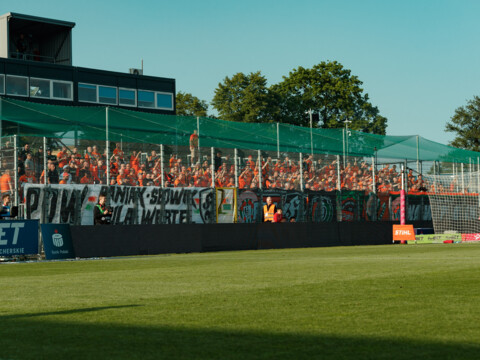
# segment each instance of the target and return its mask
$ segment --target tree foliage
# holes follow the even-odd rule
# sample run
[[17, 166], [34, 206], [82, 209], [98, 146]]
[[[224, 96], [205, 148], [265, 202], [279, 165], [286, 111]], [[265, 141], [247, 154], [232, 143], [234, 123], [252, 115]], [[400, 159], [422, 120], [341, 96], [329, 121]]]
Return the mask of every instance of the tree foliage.
[[324, 128], [341, 128], [345, 126], [344, 120], [352, 121], [348, 126], [355, 130], [379, 134], [385, 134], [387, 118], [379, 115], [379, 110], [369, 102], [368, 94], [363, 94], [362, 83], [356, 76], [352, 75], [350, 70], [346, 69], [338, 62], [322, 62], [310, 69], [300, 67], [292, 71], [278, 84], [272, 86], [272, 90], [277, 94], [280, 100], [280, 122], [305, 126], [309, 126], [309, 118], [306, 112], [310, 109], [319, 113], [319, 123], [314, 125]]
[[462, 106], [456, 109], [454, 114], [451, 119], [446, 125], [445, 131], [455, 133], [455, 139], [449, 144], [456, 147], [474, 151], [480, 151], [480, 97], [474, 95], [473, 99], [468, 101], [466, 106]]
[[218, 85], [211, 105], [219, 112], [219, 117], [228, 120], [250, 122], [275, 122], [288, 123], [303, 126], [309, 126], [309, 117], [306, 111], [310, 109], [319, 114], [319, 122], [313, 125], [325, 128], [341, 128], [345, 126], [344, 120], [352, 121], [348, 126], [355, 130], [379, 134], [385, 134], [387, 123], [387, 119], [379, 114], [379, 110], [369, 102], [368, 94], [363, 94], [362, 82], [347, 69], [337, 62], [333, 62], [323, 62], [310, 69], [300, 67], [291, 71], [288, 76], [284, 77], [283, 81], [268, 88], [267, 79], [258, 72], [247, 75], [240, 73], [235, 74], [232, 78], [226, 77], [223, 82]]
[[269, 122], [274, 121], [272, 109], [274, 106], [272, 95], [267, 87], [267, 79], [259, 72], [247, 74], [239, 73], [230, 78], [226, 77], [222, 83], [219, 83], [212, 101], [212, 106], [218, 111], [219, 117], [226, 120], [242, 122]]
[[176, 95], [176, 114], [182, 116], [203, 116], [203, 117], [207, 116], [208, 106], [207, 102], [200, 99], [196, 97], [189, 93], [178, 92]]

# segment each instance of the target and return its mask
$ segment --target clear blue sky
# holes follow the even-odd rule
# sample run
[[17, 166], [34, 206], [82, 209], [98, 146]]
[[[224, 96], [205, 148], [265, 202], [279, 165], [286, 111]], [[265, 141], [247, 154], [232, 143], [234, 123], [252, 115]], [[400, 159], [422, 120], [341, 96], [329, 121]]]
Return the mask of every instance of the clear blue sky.
[[89, 0], [76, 1], [1, 0], [0, 13], [15, 12], [75, 22], [76, 26], [73, 31], [73, 61], [75, 66], [79, 66], [127, 72], [129, 68], [139, 67], [143, 58], [146, 75], [176, 78], [178, 91], [188, 92], [210, 103], [217, 85], [226, 77], [241, 72], [247, 73], [261, 71], [271, 84], [278, 82], [293, 69], [299, 66], [310, 67], [322, 61], [335, 60], [340, 62], [362, 81], [371, 101], [388, 120], [387, 135], [420, 135], [434, 141], [447, 143], [453, 139], [453, 134], [444, 132], [445, 125], [457, 107], [462, 106], [475, 95], [480, 95], [480, 20], [480, 1], [470, 0], [294, 0], [285, 1], [279, 0], [194, 0], [157, 1]]

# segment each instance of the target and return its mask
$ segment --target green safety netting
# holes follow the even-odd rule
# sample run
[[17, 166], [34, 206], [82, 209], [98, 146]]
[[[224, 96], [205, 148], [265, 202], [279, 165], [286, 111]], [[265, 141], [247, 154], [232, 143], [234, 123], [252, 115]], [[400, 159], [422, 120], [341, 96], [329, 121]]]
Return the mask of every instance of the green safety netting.
[[188, 146], [190, 136], [194, 130], [199, 130], [200, 147], [232, 148], [271, 151], [343, 155], [407, 160], [411, 161], [476, 162], [480, 153], [459, 149], [431, 141], [419, 136], [382, 136], [350, 130], [346, 132], [342, 129], [313, 129], [286, 124], [268, 123], [242, 123], [226, 121], [218, 119], [165, 115], [126, 110], [117, 108], [92, 106], [80, 107], [41, 104], [0, 97], [0, 112], [2, 136], [11, 135], [42, 137], [71, 138], [90, 140], [105, 140], [107, 135], [106, 126], [108, 121], [108, 140], [113, 141]]

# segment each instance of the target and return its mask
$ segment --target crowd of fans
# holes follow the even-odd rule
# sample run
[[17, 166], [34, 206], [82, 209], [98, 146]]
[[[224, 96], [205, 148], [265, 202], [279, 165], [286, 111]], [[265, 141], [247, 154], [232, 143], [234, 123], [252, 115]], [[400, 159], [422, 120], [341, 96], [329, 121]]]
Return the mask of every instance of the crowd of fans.
[[[218, 151], [214, 157], [212, 165], [211, 158], [205, 157], [201, 159], [196, 151], [183, 158], [173, 154], [166, 158], [162, 169], [160, 154], [153, 150], [147, 157], [141, 155], [141, 151], [133, 151], [128, 154], [124, 153], [121, 144], [117, 144], [109, 159], [110, 168], [109, 178], [110, 185], [182, 187], [236, 187], [243, 189], [255, 189], [261, 187], [265, 189], [331, 191], [338, 189], [370, 192], [373, 188], [373, 176], [372, 165], [364, 161], [354, 160], [343, 165], [334, 160], [326, 158], [314, 160], [311, 155], [305, 155], [302, 162], [285, 157], [281, 159], [264, 158], [260, 161], [252, 156], [240, 158], [237, 163], [238, 180], [236, 182], [234, 160]], [[46, 179], [47, 184], [107, 184], [107, 166], [106, 151], [99, 150], [97, 146], [88, 146], [82, 153], [75, 147], [70, 149], [65, 146], [54, 152], [48, 147], [45, 154], [41, 146], [34, 150], [26, 143], [18, 153], [18, 174], [19, 190], [26, 183], [44, 183]], [[375, 184], [377, 192], [389, 192], [401, 190], [401, 177], [396, 166], [385, 165], [375, 171]], [[7, 142], [2, 150], [2, 175], [0, 179], [0, 189], [3, 194], [14, 189], [12, 167], [14, 153], [11, 145]], [[431, 191], [434, 187], [423, 180], [422, 175], [415, 176], [411, 169], [407, 175], [409, 192], [420, 192]], [[46, 157], [46, 172], [44, 168], [44, 157]]]

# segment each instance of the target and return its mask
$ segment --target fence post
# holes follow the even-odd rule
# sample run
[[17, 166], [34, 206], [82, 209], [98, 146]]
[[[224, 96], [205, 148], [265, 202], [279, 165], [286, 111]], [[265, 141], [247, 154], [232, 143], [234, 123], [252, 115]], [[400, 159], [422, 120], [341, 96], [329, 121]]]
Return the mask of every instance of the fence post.
[[258, 179], [259, 183], [258, 185], [260, 190], [262, 190], [262, 168], [261, 155], [261, 151], [259, 150], [257, 151], [258, 155]]
[[471, 192], [470, 191], [472, 180], [472, 160], [470, 156], [469, 159], [469, 170], [467, 188], [467, 192]]
[[198, 157], [197, 162], [202, 163], [201, 161], [200, 144], [200, 123], [198, 115], [197, 117], [197, 130], [198, 148]]
[[211, 186], [213, 188], [215, 188], [215, 167], [214, 160], [215, 162], [214, 153], [214, 147], [211, 147], [211, 175], [212, 179]]
[[372, 191], [375, 195], [376, 193], [376, 189], [375, 168], [375, 158], [376, 157], [372, 156]]
[[18, 139], [17, 135], [14, 135], [14, 186], [14, 190], [13, 188], [14, 194], [14, 203], [18, 208]]
[[46, 137], [43, 137], [43, 162], [44, 180], [44, 185], [47, 185], [47, 162], [46, 155], [47, 151], [46, 142]]
[[279, 128], [279, 122], [277, 122], [277, 158], [280, 158], [280, 145]]
[[160, 168], [161, 174], [161, 188], [163, 189], [165, 186], [165, 180], [164, 163], [164, 148], [163, 144], [160, 144], [160, 150], [161, 166], [161, 170]]
[[405, 220], [406, 216], [405, 211], [406, 206], [405, 195], [405, 171], [406, 169], [402, 163], [401, 173], [402, 179], [402, 185], [400, 195], [400, 223], [401, 225], [405, 225]]
[[107, 170], [106, 168], [107, 189], [110, 185], [110, 159], [109, 140], [109, 129], [108, 131], [109, 123], [109, 108], [107, 105], [106, 110], [106, 166]]
[[464, 165], [462, 161], [461, 166], [461, 171], [462, 187], [462, 193], [466, 192], [465, 191], [464, 178]]
[[337, 190], [340, 191], [341, 191], [341, 179], [340, 162], [340, 157], [338, 154], [337, 156], [336, 166], [337, 170]]
[[235, 186], [238, 190], [238, 151], [236, 147], [234, 150], [234, 168], [235, 182]]
[[303, 163], [302, 154], [300, 151], [299, 156], [299, 160], [300, 178], [300, 191], [304, 191], [304, 186], [303, 169]]

